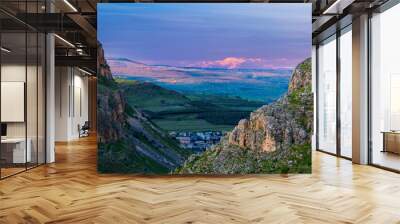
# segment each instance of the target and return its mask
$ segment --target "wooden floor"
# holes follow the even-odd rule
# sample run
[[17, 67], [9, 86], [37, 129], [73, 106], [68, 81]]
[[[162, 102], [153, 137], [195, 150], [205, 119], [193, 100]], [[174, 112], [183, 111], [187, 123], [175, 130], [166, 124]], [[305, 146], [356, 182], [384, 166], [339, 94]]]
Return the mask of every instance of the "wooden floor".
[[353, 165], [348, 161], [318, 152], [313, 153], [313, 175], [296, 175], [282, 176], [278, 175], [256, 176], [225, 177], [143, 177], [124, 175], [99, 175], [96, 171], [96, 146], [94, 138], [87, 138], [79, 142], [57, 145], [57, 163], [37, 168], [0, 181], [0, 223], [138, 223], [317, 223], [400, 223], [400, 175], [372, 167]]
[[0, 168], [1, 170], [1, 174], [2, 176], [0, 177], [5, 177], [10, 176], [17, 173], [25, 171], [26, 169], [25, 167], [21, 168], [21, 167], [9, 167], [5, 168]]

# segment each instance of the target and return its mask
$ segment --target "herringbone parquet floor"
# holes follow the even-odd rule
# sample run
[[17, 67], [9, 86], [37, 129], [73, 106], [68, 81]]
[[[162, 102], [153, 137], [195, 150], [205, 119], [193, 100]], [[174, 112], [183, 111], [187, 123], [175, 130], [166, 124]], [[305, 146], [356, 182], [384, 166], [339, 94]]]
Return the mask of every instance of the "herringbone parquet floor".
[[81, 141], [57, 145], [57, 163], [40, 167], [10, 178], [0, 181], [0, 223], [175, 223], [342, 223], [400, 223], [400, 175], [368, 166], [353, 165], [348, 161], [318, 152], [313, 152], [313, 175], [295, 175], [283, 176], [279, 175], [227, 177], [148, 177], [128, 175], [99, 175], [96, 171], [96, 147], [95, 138], [91, 137]]

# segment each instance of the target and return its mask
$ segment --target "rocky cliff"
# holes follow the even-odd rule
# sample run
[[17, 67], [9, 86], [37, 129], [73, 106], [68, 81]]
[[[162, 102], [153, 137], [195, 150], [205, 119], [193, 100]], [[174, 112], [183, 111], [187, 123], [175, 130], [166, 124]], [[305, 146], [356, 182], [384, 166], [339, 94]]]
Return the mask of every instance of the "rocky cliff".
[[113, 78], [110, 68], [104, 58], [104, 52], [100, 45], [98, 52], [98, 110], [98, 138], [99, 142], [98, 149], [98, 171], [103, 172], [151, 173], [168, 173], [180, 165], [187, 158], [190, 153], [186, 150], [180, 148], [177, 142], [169, 138], [168, 134], [162, 131], [143, 114], [139, 111], [127, 104], [124, 94], [119, 85]]
[[100, 77], [104, 78], [108, 80], [112, 80], [113, 79], [110, 67], [107, 62], [105, 58], [104, 51], [100, 43], [98, 49], [97, 54], [98, 52], [97, 59], [97, 63], [98, 73], [99, 77]]
[[309, 141], [311, 137], [312, 118], [313, 114], [312, 107], [313, 100], [311, 92], [311, 65], [310, 58], [297, 66], [294, 70], [290, 81], [287, 95], [273, 103], [262, 107], [251, 114], [249, 119], [243, 119], [228, 136], [228, 140], [229, 144], [236, 145], [243, 148], [254, 150], [258, 150], [270, 152], [285, 147], [295, 144], [303, 144]]
[[301, 63], [294, 69], [289, 85], [287, 94], [275, 102], [264, 106], [251, 113], [250, 118], [241, 120], [238, 124], [221, 142], [202, 154], [194, 155], [189, 158], [182, 167], [176, 170], [177, 173], [258, 173], [296, 172], [305, 173], [311, 172], [311, 137], [313, 117], [313, 95], [311, 91], [311, 60], [307, 59]]

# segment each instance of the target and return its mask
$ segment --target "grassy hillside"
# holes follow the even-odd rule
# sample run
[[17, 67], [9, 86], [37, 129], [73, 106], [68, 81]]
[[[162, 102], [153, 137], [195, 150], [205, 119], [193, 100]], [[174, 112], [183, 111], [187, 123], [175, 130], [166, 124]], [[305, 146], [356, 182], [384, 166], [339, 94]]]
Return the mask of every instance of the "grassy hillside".
[[148, 173], [167, 174], [180, 165], [192, 152], [179, 146], [178, 142], [170, 138], [168, 134], [144, 116], [141, 112], [130, 106], [122, 92], [118, 82], [99, 75], [98, 84], [98, 117], [99, 121], [98, 170], [104, 173], [114, 172], [125, 173]]
[[189, 104], [190, 100], [177, 92], [163, 88], [148, 82], [142, 82], [133, 80], [121, 79], [116, 79], [117, 82], [126, 94], [127, 99], [129, 104], [133, 105], [138, 108], [145, 111], [157, 112], [166, 111], [182, 110], [191, 108], [191, 105]]
[[176, 169], [175, 174], [265, 174], [288, 173], [311, 173], [311, 161], [310, 144], [294, 145], [288, 148], [268, 153], [248, 149], [244, 149], [231, 145], [226, 145], [223, 141], [221, 143], [208, 150], [201, 154], [194, 154], [185, 162], [183, 166]]

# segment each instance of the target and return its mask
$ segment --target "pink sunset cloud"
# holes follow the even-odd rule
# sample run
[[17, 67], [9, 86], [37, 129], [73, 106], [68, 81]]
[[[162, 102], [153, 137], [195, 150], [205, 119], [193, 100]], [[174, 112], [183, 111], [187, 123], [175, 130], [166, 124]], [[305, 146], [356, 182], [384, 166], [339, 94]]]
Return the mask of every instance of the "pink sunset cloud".
[[214, 68], [226, 68], [230, 69], [243, 68], [292, 68], [293, 64], [297, 63], [297, 59], [292, 59], [292, 60], [285, 58], [272, 59], [272, 60], [257, 58], [235, 57], [227, 57], [220, 60], [205, 61], [197, 62], [190, 65], [195, 67]]
[[240, 65], [245, 64], [243, 63], [260, 60], [262, 59], [254, 58], [235, 57], [227, 57], [221, 60], [210, 61], [206, 61], [200, 62], [200, 66], [203, 67], [222, 67], [226, 68], [233, 69], [240, 67]]
[[230, 69], [232, 69], [236, 68], [245, 62], [247, 61], [245, 60], [247, 59], [243, 58], [228, 57], [221, 60], [217, 60], [216, 63], [218, 65], [226, 67]]

